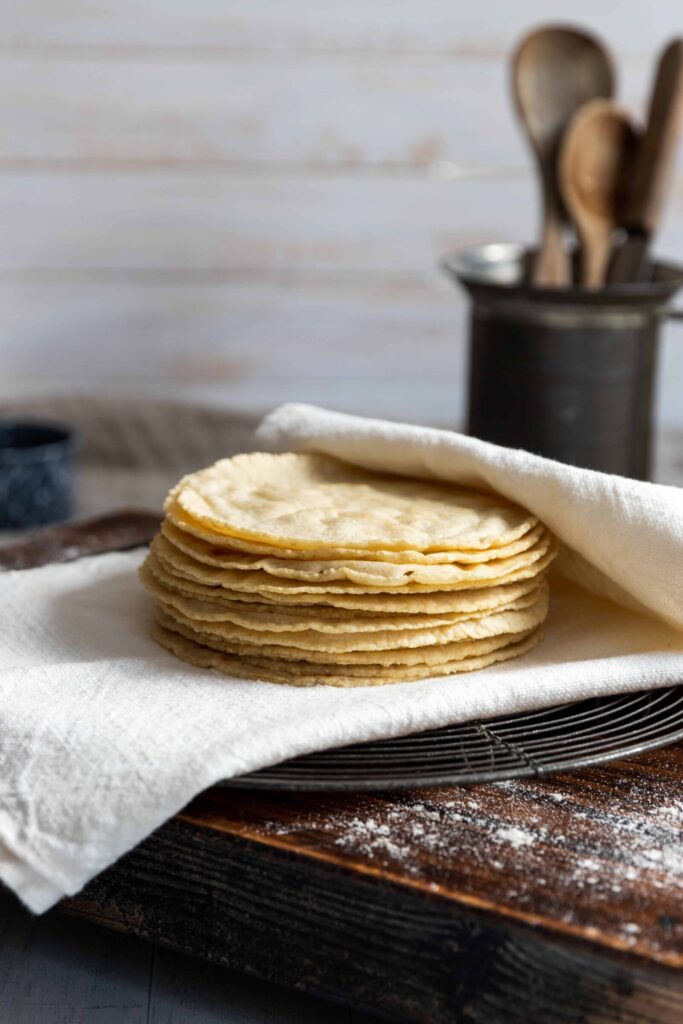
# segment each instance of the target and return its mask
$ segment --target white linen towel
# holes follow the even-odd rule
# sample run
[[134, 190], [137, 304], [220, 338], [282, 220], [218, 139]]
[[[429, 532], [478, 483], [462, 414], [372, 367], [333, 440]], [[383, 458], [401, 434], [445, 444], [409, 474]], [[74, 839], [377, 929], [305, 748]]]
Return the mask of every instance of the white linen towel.
[[522, 658], [469, 675], [349, 690], [320, 687], [305, 689], [234, 679], [184, 665], [153, 643], [147, 634], [151, 603], [136, 579], [143, 552], [115, 554], [0, 576], [0, 877], [37, 913], [78, 889], [214, 782], [311, 751], [606, 694], [683, 682], [683, 491], [577, 469], [447, 432], [358, 418], [297, 405], [282, 407], [265, 420], [258, 435], [262, 446], [284, 450], [321, 451], [372, 468], [493, 488], [536, 512], [564, 542], [562, 570], [574, 583], [556, 580], [546, 636], [541, 644]]

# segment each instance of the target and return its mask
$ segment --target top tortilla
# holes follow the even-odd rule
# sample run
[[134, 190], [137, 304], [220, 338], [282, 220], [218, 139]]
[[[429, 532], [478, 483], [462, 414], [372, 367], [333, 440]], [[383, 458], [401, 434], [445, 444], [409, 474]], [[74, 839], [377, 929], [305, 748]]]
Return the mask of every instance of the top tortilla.
[[323, 455], [254, 453], [221, 460], [212, 466], [183, 478], [166, 499], [167, 512], [176, 505], [185, 515], [202, 526], [225, 536], [296, 549], [341, 549], [431, 552], [461, 550], [484, 550], [510, 544], [536, 525], [537, 517], [503, 499], [455, 486], [368, 472]]

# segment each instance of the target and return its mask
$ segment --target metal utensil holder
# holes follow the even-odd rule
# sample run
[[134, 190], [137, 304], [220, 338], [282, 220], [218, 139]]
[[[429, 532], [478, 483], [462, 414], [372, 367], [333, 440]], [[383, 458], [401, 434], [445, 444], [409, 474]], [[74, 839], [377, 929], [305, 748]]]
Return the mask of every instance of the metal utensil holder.
[[464, 287], [471, 299], [468, 433], [488, 441], [529, 451], [570, 464], [640, 479], [650, 478], [655, 380], [660, 324], [670, 313], [670, 300], [683, 282], [683, 268], [668, 264], [654, 264], [649, 282], [609, 286], [600, 290], [535, 288], [526, 283], [530, 254], [520, 245], [491, 244], [452, 254], [444, 260], [444, 269]]

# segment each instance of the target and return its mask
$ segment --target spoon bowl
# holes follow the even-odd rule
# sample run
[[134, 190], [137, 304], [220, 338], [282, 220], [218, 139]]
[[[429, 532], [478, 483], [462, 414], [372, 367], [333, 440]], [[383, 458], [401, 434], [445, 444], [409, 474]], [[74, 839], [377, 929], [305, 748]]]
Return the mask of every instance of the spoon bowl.
[[551, 26], [536, 30], [525, 36], [514, 53], [512, 71], [512, 87], [516, 108], [536, 157], [541, 177], [543, 197], [543, 219], [540, 245], [532, 273], [532, 281], [539, 286], [563, 287], [571, 282], [570, 261], [563, 237], [564, 208], [557, 178], [559, 150], [565, 128], [576, 112], [588, 101], [612, 96], [614, 88], [614, 71], [610, 56], [596, 39], [584, 32], [566, 26]]
[[627, 113], [610, 100], [594, 100], [586, 105], [573, 117], [563, 140], [559, 162], [559, 177], [563, 198], [576, 227], [581, 243], [581, 284], [590, 289], [604, 286], [615, 231], [622, 225], [624, 205], [627, 199], [628, 170], [636, 158], [642, 135], [633, 125]]

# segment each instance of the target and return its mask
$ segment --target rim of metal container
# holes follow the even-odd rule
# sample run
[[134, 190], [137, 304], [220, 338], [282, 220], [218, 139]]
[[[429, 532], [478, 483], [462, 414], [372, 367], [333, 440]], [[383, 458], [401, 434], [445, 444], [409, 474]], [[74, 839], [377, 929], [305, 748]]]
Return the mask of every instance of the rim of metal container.
[[657, 309], [666, 305], [683, 283], [683, 267], [667, 261], [656, 261], [650, 267], [651, 279], [645, 282], [610, 284], [597, 291], [574, 285], [568, 288], [542, 288], [531, 285], [528, 280], [528, 271], [533, 251], [520, 243], [503, 243], [495, 242], [459, 249], [446, 254], [441, 261], [441, 266], [447, 275], [466, 287], [475, 297], [488, 297], [497, 301], [506, 300], [556, 306], [607, 307], [635, 307], [641, 309]]

